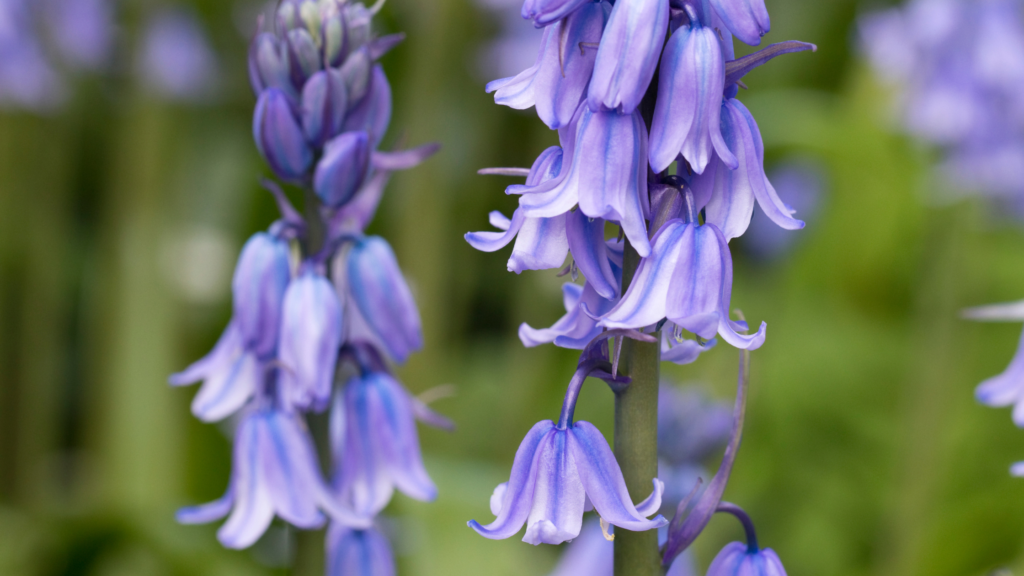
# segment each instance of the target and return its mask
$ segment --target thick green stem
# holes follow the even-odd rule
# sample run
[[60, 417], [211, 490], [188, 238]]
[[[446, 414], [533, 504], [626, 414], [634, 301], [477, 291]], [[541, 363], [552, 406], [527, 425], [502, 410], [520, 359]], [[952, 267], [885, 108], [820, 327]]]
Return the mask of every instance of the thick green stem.
[[[622, 346], [620, 369], [633, 380], [626, 390], [616, 395], [615, 416], [614, 452], [621, 468], [631, 497], [636, 504], [651, 494], [658, 470], [657, 453], [657, 424], [660, 348], [658, 343], [647, 343], [627, 339]], [[656, 576], [662, 574], [658, 543], [657, 531], [634, 532], [616, 527], [614, 545], [614, 576]], [[624, 293], [639, 265], [640, 257], [627, 241], [626, 246], [622, 288]]]

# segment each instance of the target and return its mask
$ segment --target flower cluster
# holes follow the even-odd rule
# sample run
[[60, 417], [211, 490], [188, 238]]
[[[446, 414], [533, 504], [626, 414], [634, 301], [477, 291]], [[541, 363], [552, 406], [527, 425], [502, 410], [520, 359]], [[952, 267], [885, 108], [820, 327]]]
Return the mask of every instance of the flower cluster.
[[[465, 239], [478, 250], [496, 251], [515, 241], [508, 267], [510, 271], [562, 268], [568, 258], [572, 260], [562, 272], [585, 276], [584, 284], [564, 285], [565, 315], [548, 329], [520, 326], [519, 336], [526, 347], [547, 343], [584, 350], [558, 422], [539, 422], [520, 445], [509, 482], [498, 487], [490, 503], [497, 519], [488, 526], [469, 525], [489, 538], [508, 538], [526, 522], [525, 542], [558, 544], [579, 535], [583, 510], [592, 506], [606, 523], [633, 531], [665, 526], [664, 517], [645, 520], [659, 508], [664, 484], [656, 478], [653, 495], [635, 507], [622, 483], [622, 473], [601, 435], [585, 422], [572, 423], [572, 410], [583, 379], [592, 374], [616, 389], [629, 384], [617, 374], [617, 355], [606, 344], [610, 336], [660, 342], [662, 359], [681, 364], [692, 362], [719, 337], [746, 353], [764, 344], [766, 325], [749, 335], [746, 323], [730, 319], [733, 270], [729, 241], [746, 232], [755, 204], [777, 225], [790, 231], [804, 227], [777, 195], [764, 170], [764, 149], [757, 123], [737, 97], [746, 73], [781, 54], [814, 49], [813, 45], [794, 41], [774, 44], [743, 58], [734, 58], [733, 37], [754, 46], [771, 27], [763, 0], [525, 0], [520, 14], [544, 32], [536, 64], [517, 75], [487, 84], [497, 103], [517, 109], [535, 108], [540, 119], [558, 134], [560, 145], [543, 151], [530, 169], [490, 168], [482, 173], [527, 177], [525, 184], [509, 186], [505, 192], [519, 196], [519, 206], [510, 218], [496, 211], [489, 220], [500, 231], [468, 233]], [[717, 508], [721, 494], [709, 488], [689, 516], [681, 506], [667, 538], [663, 560], [669, 565], [689, 544]], [[631, 282], [623, 284], [625, 263], [634, 255], [640, 259]], [[607, 234], [608, 224], [618, 227], [618, 236]], [[751, 555], [761, 555], [753, 543]]]
[[963, 190], [977, 191], [1019, 206], [1024, 187], [1024, 82], [1024, 65], [1019, 56], [1024, 50], [1024, 3], [1019, 0], [911, 0], [907, 5], [869, 14], [861, 20], [860, 31], [862, 50], [880, 76], [898, 87], [901, 120], [910, 133], [938, 146], [942, 152], [940, 175]]
[[[387, 505], [395, 488], [414, 498], [431, 501], [437, 493], [421, 459], [415, 419], [446, 427], [451, 424], [409, 393], [391, 374], [390, 364], [403, 362], [423, 345], [419, 313], [389, 245], [383, 238], [363, 234], [379, 203], [390, 172], [414, 166], [438, 149], [435, 144], [396, 153], [377, 150], [390, 121], [391, 95], [386, 75], [376, 60], [401, 40], [401, 36], [373, 37], [369, 26], [374, 9], [334, 0], [286, 0], [279, 5], [273, 31], [263, 30], [253, 40], [249, 62], [251, 80], [258, 97], [253, 127], [257, 147], [278, 178], [304, 189], [307, 210], [301, 216], [275, 182], [264, 181], [277, 200], [282, 216], [267, 231], [255, 234], [244, 246], [233, 277], [233, 317], [211, 353], [171, 379], [174, 386], [203, 382], [192, 404], [193, 414], [206, 422], [236, 417], [232, 474], [226, 494], [215, 502], [179, 511], [180, 522], [208, 522], [228, 516], [217, 536], [226, 547], [245, 548], [256, 542], [276, 515], [299, 528], [312, 529], [331, 521], [327, 539], [328, 574], [387, 574], [395, 572], [387, 540], [374, 526], [374, 517]], [[303, 415], [330, 410], [331, 480], [323, 478], [314, 440]]]

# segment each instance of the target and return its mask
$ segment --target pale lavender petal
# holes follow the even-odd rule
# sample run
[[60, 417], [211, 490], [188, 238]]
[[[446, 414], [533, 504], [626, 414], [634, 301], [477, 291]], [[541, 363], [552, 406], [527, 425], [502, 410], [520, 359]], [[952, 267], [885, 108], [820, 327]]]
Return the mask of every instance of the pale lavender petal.
[[308, 271], [290, 284], [286, 293], [282, 318], [281, 340], [278, 360], [282, 366], [279, 382], [281, 387], [280, 396], [287, 406], [319, 411], [325, 408], [330, 398], [338, 352], [341, 346], [343, 325], [342, 306], [333, 285], [323, 276]]
[[665, 483], [654, 477], [653, 482], [654, 489], [650, 495], [641, 503], [636, 505], [636, 509], [640, 514], [645, 517], [655, 514], [661, 508], [662, 498], [665, 488]]
[[609, 261], [605, 241], [605, 221], [601, 219], [589, 218], [580, 210], [566, 214], [565, 218], [568, 247], [577, 266], [597, 293], [607, 299], [617, 298], [618, 284]]
[[251, 353], [240, 349], [230, 363], [208, 375], [193, 400], [191, 407], [193, 414], [202, 421], [209, 422], [219, 421], [236, 412], [250, 399], [261, 386], [264, 380], [266, 367]]
[[[485, 252], [493, 252], [504, 248], [518, 234], [524, 223], [527, 220], [519, 208], [513, 214], [513, 219], [507, 223], [502, 232], [472, 232], [464, 234], [466, 241], [475, 249]], [[502, 227], [494, 224], [492, 215], [492, 225], [498, 228]]]
[[311, 439], [293, 416], [287, 416], [276, 411], [260, 417], [259, 436], [261, 455], [261, 476], [264, 480], [275, 511], [284, 520], [300, 528], [309, 529], [319, 528], [325, 521], [324, 516], [319, 512], [313, 488], [320, 480], [319, 467]]
[[639, 112], [623, 115], [610, 112], [594, 113], [587, 109], [581, 116], [577, 130], [577, 155], [573, 162], [573, 171], [578, 173], [577, 195], [581, 212], [590, 217], [619, 222], [635, 250], [642, 257], [649, 256], [650, 248], [640, 195], [647, 195], [647, 134], [643, 119]]
[[1024, 462], [1017, 462], [1012, 465], [1010, 469], [1011, 475], [1015, 477], [1024, 477]]
[[363, 318], [385, 345], [389, 354], [397, 361], [401, 363], [413, 352], [422, 348], [423, 342], [420, 316], [410, 290], [398, 266], [393, 252], [387, 242], [379, 237], [367, 237], [357, 242], [349, 254], [347, 279], [349, 291]]
[[738, 39], [749, 45], [759, 45], [761, 37], [770, 30], [770, 19], [764, 0], [711, 0], [711, 4], [715, 11], [723, 21], [725, 25]]
[[669, 17], [669, 0], [619, 0], [614, 6], [600, 43], [588, 97], [589, 107], [593, 110], [610, 110], [628, 114], [633, 112], [640, 103], [655, 72], [667, 29]]
[[287, 242], [266, 233], [257, 233], [248, 240], [239, 258], [232, 281], [233, 305], [233, 319], [247, 349], [262, 357], [273, 354], [277, 346], [280, 317], [284, 294], [290, 277], [289, 251]]
[[658, 231], [653, 240], [652, 254], [649, 258], [643, 259], [631, 284], [619, 303], [608, 313], [601, 318], [599, 325], [609, 328], [639, 328], [653, 324], [665, 317], [668, 294], [680, 254], [678, 248], [689, 225], [679, 220], [674, 220], [667, 223]]
[[546, 30], [547, 40], [542, 46], [538, 68], [533, 86], [538, 117], [551, 129], [557, 129], [570, 123], [589, 84], [597, 54], [597, 50], [581, 48], [581, 43], [592, 43], [600, 41], [610, 5], [604, 2], [588, 2], [566, 18], [555, 23]]
[[511, 220], [499, 211], [493, 211], [489, 213], [489, 223], [496, 228], [503, 231], [507, 231], [511, 226]]
[[659, 528], [669, 523], [660, 514], [650, 521], [641, 515], [631, 501], [621, 470], [612, 452], [602, 434], [592, 424], [581, 421], [575, 423], [569, 430], [569, 447], [574, 457], [581, 481], [595, 509], [605, 521], [622, 528], [634, 531], [642, 531]]
[[548, 576], [612, 576], [614, 563], [614, 547], [613, 543], [605, 539], [597, 519], [592, 518], [585, 523], [578, 538], [568, 544], [558, 563]]
[[236, 436], [233, 456], [232, 485], [235, 497], [235, 506], [228, 520], [218, 531], [218, 539], [225, 547], [237, 549], [245, 548], [256, 542], [270, 524], [275, 513], [271, 496], [261, 476], [261, 450], [258, 426], [259, 415], [251, 415], [240, 423]]
[[[722, 162], [716, 161], [712, 165], [716, 168], [714, 172], [706, 172], [704, 178], [710, 176], [714, 191], [706, 207], [707, 222], [712, 223], [722, 230], [728, 240], [743, 235], [749, 226], [753, 212], [755, 198], [750, 185], [750, 176], [745, 162], [740, 163], [736, 169], [732, 170]], [[733, 130], [731, 122], [723, 121], [723, 136], [727, 142], [737, 143], [737, 131]], [[742, 159], [744, 154], [740, 153]]]
[[[771, 220], [784, 229], [793, 230], [804, 228], [804, 222], [792, 218], [792, 211], [783, 203], [770, 183], [764, 173], [764, 150], [762, 140], [758, 126], [750, 113], [742, 103], [734, 99], [730, 99], [727, 103], [734, 121], [739, 126], [742, 120], [746, 125], [746, 132], [743, 137], [744, 153], [751, 187], [760, 207]], [[753, 145], [753, 155], [749, 147]]]
[[[976, 388], [975, 395], [978, 402], [993, 407], [1001, 407], [1013, 404], [1021, 404], [1024, 399], [1024, 336], [1022, 336], [1017, 349], [1008, 367], [1003, 373], [985, 380]], [[1018, 425], [1022, 425], [1016, 417], [1016, 409], [1013, 418]]]
[[[522, 110], [527, 109], [535, 105], [535, 80], [539, 67], [539, 63], [513, 77], [496, 80], [487, 84], [486, 89], [487, 93], [495, 92], [495, 102], [500, 105], [504, 105], [514, 109]], [[545, 35], [542, 41], [542, 53], [550, 38], [550, 32], [545, 30]]]
[[208, 378], [211, 373], [226, 369], [240, 353], [242, 346], [242, 340], [234, 322], [230, 322], [211, 351], [205, 356], [192, 364], [184, 370], [169, 377], [169, 383], [173, 386], [187, 386]]
[[[560, 215], [550, 218], [525, 218], [516, 240], [508, 265], [508, 270], [513, 272], [520, 273], [524, 270], [540, 270], [561, 267], [565, 260], [569, 249], [566, 236], [566, 221], [564, 216]], [[522, 210], [516, 210], [517, 214]]]
[[747, 546], [740, 542], [731, 542], [725, 546], [713, 560], [708, 569], [707, 576], [738, 576], [742, 565], [747, 555]]
[[667, 328], [662, 331], [661, 360], [674, 363], [678, 365], [684, 365], [692, 363], [696, 361], [701, 353], [711, 349], [718, 342], [715, 340], [708, 341], [704, 346], [693, 340], [685, 340], [676, 343]]
[[338, 523], [332, 523], [328, 530], [325, 545], [327, 554], [326, 565], [326, 576], [395, 576], [396, 572], [392, 551], [386, 537], [376, 529], [354, 530]]
[[510, 479], [497, 518], [490, 524], [483, 526], [473, 519], [467, 524], [481, 535], [491, 539], [505, 539], [517, 533], [529, 516], [533, 503], [533, 498], [537, 477], [537, 467], [534, 462], [542, 442], [548, 435], [554, 433], [555, 427], [553, 421], [543, 421], [536, 424], [527, 434], [519, 448], [513, 463]]
[[430, 143], [412, 149], [390, 152], [374, 151], [371, 156], [371, 163], [375, 169], [394, 171], [410, 169], [418, 165], [436, 153], [441, 147], [439, 143]]
[[186, 524], [202, 524], [221, 519], [229, 514], [234, 504], [233, 486], [230, 483], [228, 490], [220, 499], [201, 505], [190, 507], [184, 507], [178, 510], [176, 514], [176, 519], [179, 523]]
[[579, 304], [585, 291], [584, 287], [571, 283], [565, 283], [563, 287], [563, 299], [567, 313], [549, 328], [541, 329], [535, 329], [525, 323], [520, 326], [518, 334], [525, 347], [533, 347], [543, 344], [554, 342], [558, 337], [577, 333], [581, 324], [586, 324], [585, 334], [590, 334], [597, 323], [579, 311]]
[[[554, 217], [569, 211], [578, 201], [578, 184], [576, 127], [585, 107], [582, 103], [576, 117], [570, 124], [558, 130], [562, 154], [552, 153], [549, 147], [535, 162], [525, 185], [511, 185], [506, 190], [506, 194], [523, 194], [519, 205], [524, 211], [524, 215], [532, 217]], [[569, 167], [565, 165], [566, 157], [570, 159]], [[545, 166], [549, 167], [545, 172], [540, 169]]]
[[393, 493], [394, 486], [388, 470], [386, 440], [383, 433], [377, 432], [388, 425], [382, 413], [380, 397], [376, 390], [376, 375], [371, 375], [351, 378], [343, 391], [345, 418], [344, 446], [334, 445], [336, 471], [335, 486], [342, 501], [351, 506], [356, 513], [372, 517], [387, 505]]
[[728, 255], [723, 255], [713, 226], [688, 225], [678, 244], [679, 258], [667, 294], [666, 317], [676, 324], [706, 339], [713, 337], [718, 330], [719, 320], [719, 309], [726, 272], [724, 262]]
[[585, 495], [572, 451], [567, 446], [569, 433], [565, 430], [557, 430], [552, 434], [548, 435], [538, 448], [538, 454], [533, 464], [537, 469], [532, 508], [527, 521], [527, 526], [523, 541], [535, 545], [542, 543], [560, 544], [577, 536], [582, 525]]
[[428, 475], [423, 464], [410, 395], [399, 383], [386, 374], [376, 374], [375, 390], [385, 425], [373, 431], [384, 436], [384, 444], [389, 473], [398, 489], [411, 498], [424, 501], [431, 501], [437, 497], [437, 488]]

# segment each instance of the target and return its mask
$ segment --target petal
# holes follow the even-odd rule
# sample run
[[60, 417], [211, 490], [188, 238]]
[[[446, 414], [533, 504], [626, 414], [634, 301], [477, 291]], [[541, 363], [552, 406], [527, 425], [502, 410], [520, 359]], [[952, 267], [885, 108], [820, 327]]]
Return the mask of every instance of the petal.
[[393, 554], [391, 547], [385, 536], [375, 529], [355, 530], [333, 522], [328, 530], [325, 545], [327, 554], [326, 576], [395, 576], [396, 572]]
[[693, 340], [684, 340], [681, 342], [674, 342], [672, 337], [667, 330], [663, 330], [662, 335], [661, 357], [662, 361], [672, 362], [678, 365], [684, 365], [692, 363], [696, 361], [700, 354], [714, 347], [717, 342], [716, 340], [710, 340], [702, 346], [697, 342]]
[[[525, 185], [511, 185], [506, 190], [506, 194], [523, 194], [520, 204], [525, 216], [536, 217], [554, 217], [569, 211], [578, 201], [578, 157], [576, 135], [576, 126], [586, 106], [581, 105], [573, 122], [569, 125], [559, 129], [559, 138], [562, 145], [562, 154], [557, 157], [546, 150], [535, 163]], [[546, 163], [549, 167], [548, 174], [557, 167], [558, 173], [549, 178], [542, 176], [542, 168]], [[570, 166], [565, 165], [565, 158], [570, 158]]]
[[642, 260], [632, 282], [619, 303], [608, 313], [601, 318], [599, 325], [609, 328], [640, 328], [656, 323], [665, 317], [668, 295], [680, 253], [679, 247], [689, 226], [680, 220], [671, 220], [658, 231], [653, 240], [654, 245], [651, 256]]
[[313, 160], [313, 152], [308, 145], [300, 122], [296, 117], [288, 98], [280, 89], [271, 87], [263, 91], [259, 97], [253, 121], [253, 132], [258, 150], [276, 174], [284, 180], [291, 182], [301, 181]]
[[408, 392], [396, 381], [386, 374], [376, 374], [376, 388], [381, 410], [379, 415], [383, 417], [383, 426], [375, 429], [376, 433], [384, 437], [385, 454], [389, 472], [398, 489], [411, 498], [423, 501], [430, 501], [436, 498], [437, 490], [425, 469], [422, 459], [415, 421]]
[[691, 225], [686, 228], [678, 245], [679, 257], [667, 294], [666, 317], [676, 324], [706, 339], [713, 337], [718, 330], [719, 310], [726, 273], [726, 261], [728, 253], [724, 254], [713, 226], [699, 226]]
[[353, 377], [344, 388], [344, 402], [347, 428], [344, 438], [344, 448], [340, 454], [335, 453], [335, 460], [338, 471], [335, 483], [341, 499], [361, 515], [373, 516], [387, 505], [393, 493], [394, 486], [388, 467], [384, 434], [380, 432], [387, 424], [386, 419], [381, 413], [382, 408], [379, 395], [375, 389], [377, 384], [376, 374], [371, 373], [365, 377]]
[[342, 132], [359, 131], [368, 133], [370, 137], [371, 148], [376, 149], [380, 144], [387, 130], [392, 115], [392, 95], [389, 83], [382, 67], [378, 63], [372, 69], [366, 94], [349, 110], [342, 128]]
[[409, 169], [419, 165], [439, 151], [441, 147], [439, 143], [430, 143], [415, 148], [389, 152], [373, 151], [371, 157], [371, 162], [374, 168], [380, 170], [396, 171]]
[[569, 248], [567, 243], [565, 217], [559, 215], [551, 218], [526, 218], [519, 231], [508, 265], [508, 270], [518, 274], [525, 270], [537, 270], [561, 267], [565, 261]]
[[537, 73], [533, 86], [538, 117], [551, 129], [557, 129], [570, 123], [589, 83], [597, 54], [596, 50], [579, 47], [581, 43], [596, 42], [600, 40], [610, 5], [603, 2], [598, 3], [588, 2], [564, 19], [556, 22], [546, 30], [548, 39], [542, 46]]
[[[487, 93], [495, 92], [495, 102], [500, 105], [504, 105], [514, 109], [523, 110], [535, 105], [535, 97], [534, 82], [540, 65], [535, 65], [512, 77], [496, 80], [487, 84], [486, 89]], [[550, 33], [546, 30], [542, 46], [542, 50], [549, 40]]]
[[636, 510], [644, 517], [650, 516], [654, 514], [660, 509], [662, 502], [662, 497], [666, 484], [657, 478], [652, 479], [654, 488], [651, 494], [646, 499], [636, 506]]
[[605, 220], [586, 217], [581, 210], [565, 214], [566, 230], [569, 249], [577, 266], [587, 279], [587, 283], [600, 295], [607, 299], [614, 299], [618, 292], [618, 284], [612, 271], [604, 240], [605, 230]]
[[577, 131], [577, 155], [573, 162], [573, 171], [579, 173], [577, 194], [580, 211], [590, 217], [619, 222], [622, 226], [626, 236], [641, 257], [648, 257], [650, 248], [640, 195], [647, 195], [647, 134], [643, 119], [639, 112], [623, 115], [610, 112], [594, 113], [587, 108], [580, 119]]
[[[485, 252], [493, 252], [502, 249], [516, 236], [526, 220], [522, 213], [522, 210], [517, 209], [514, 213], [511, 221], [503, 222], [498, 222], [502, 224], [507, 224], [502, 232], [470, 232], [465, 235], [466, 241], [475, 249]], [[492, 211], [491, 222], [496, 228], [502, 228], [494, 223], [494, 214]]]
[[[781, 200], [765, 175], [763, 166], [764, 158], [763, 144], [758, 126], [750, 113], [742, 103], [734, 99], [729, 99], [728, 104], [735, 112], [733, 116], [735, 122], [739, 125], [741, 120], [745, 122], [747, 131], [743, 137], [744, 153], [751, 187], [759, 205], [766, 215], [779, 226], [788, 230], [802, 229], [805, 225], [802, 221], [792, 218], [791, 211]], [[753, 144], [753, 155], [749, 148], [749, 144]]]
[[280, 317], [284, 294], [290, 278], [289, 248], [287, 242], [263, 232], [254, 235], [248, 240], [242, 250], [232, 278], [233, 310], [233, 320], [246, 347], [261, 357], [272, 355], [277, 345]]
[[319, 467], [311, 440], [298, 426], [297, 421], [276, 411], [264, 418], [260, 418], [259, 439], [261, 454], [261, 473], [275, 510], [281, 518], [300, 528], [311, 529], [320, 527], [324, 521], [323, 515], [319, 512], [311, 488], [319, 481]]
[[588, 97], [589, 108], [593, 110], [613, 110], [628, 114], [633, 112], [640, 103], [654, 74], [664, 41], [669, 19], [669, 0], [620, 0], [615, 3], [600, 42]]
[[490, 508], [493, 515], [497, 516], [500, 512], [501, 508], [508, 485], [509, 483], [505, 482], [498, 485], [494, 490], [490, 499]]
[[205, 422], [219, 421], [236, 412], [251, 398], [264, 381], [265, 369], [252, 353], [238, 349], [237, 354], [230, 363], [209, 375], [194, 398], [191, 407], [193, 413], [196, 417]]
[[731, 542], [725, 546], [713, 560], [708, 569], [707, 576], [739, 576], [741, 565], [747, 558], [747, 546], [739, 542]]
[[1000, 374], [984, 381], [976, 388], [975, 395], [977, 401], [988, 406], [1001, 407], [1017, 403], [1024, 399], [1024, 336], [1022, 336], [1015, 354], [1006, 370]]
[[242, 340], [234, 322], [230, 322], [225, 329], [212, 350], [205, 356], [191, 365], [183, 371], [170, 376], [169, 383], [173, 386], [186, 386], [208, 378], [210, 374], [226, 369], [241, 352]]
[[334, 377], [338, 352], [341, 346], [343, 325], [342, 306], [333, 285], [322, 275], [307, 272], [289, 285], [285, 298], [278, 360], [283, 367], [280, 373], [280, 395], [287, 405], [303, 409], [323, 410], [329, 400]]
[[534, 462], [542, 441], [554, 431], [554, 423], [550, 421], [543, 421], [538, 423], [529, 431], [518, 449], [513, 464], [510, 478], [499, 513], [494, 521], [484, 527], [474, 520], [469, 521], [468, 525], [481, 535], [491, 539], [505, 539], [517, 533], [529, 516], [533, 503], [533, 498], [537, 477], [537, 468]]
[[749, 45], [758, 45], [762, 36], [768, 32], [771, 28], [769, 15], [764, 0], [711, 0], [711, 5], [727, 27], [738, 39]]
[[237, 432], [233, 454], [232, 486], [235, 496], [235, 507], [227, 521], [218, 531], [218, 539], [225, 547], [237, 549], [245, 548], [253, 544], [266, 530], [274, 516], [274, 509], [271, 497], [260, 476], [260, 465], [261, 451], [257, 419], [261, 418], [258, 414], [247, 417], [240, 425]]
[[347, 131], [326, 142], [323, 155], [317, 164], [313, 179], [313, 188], [319, 198], [326, 206], [337, 208], [350, 201], [363, 184], [369, 169], [371, 148], [370, 136], [365, 131]]
[[233, 488], [229, 483], [229, 487], [225, 494], [219, 499], [205, 504], [191, 507], [184, 507], [178, 510], [176, 514], [176, 519], [179, 523], [186, 524], [202, 524], [214, 521], [223, 518], [229, 514], [234, 504]]
[[598, 430], [587, 422], [581, 421], [575, 423], [569, 430], [569, 446], [574, 458], [581, 481], [595, 509], [604, 520], [616, 526], [633, 531], [642, 531], [659, 528], [669, 523], [660, 515], [649, 521], [638, 512], [631, 500], [618, 464], [607, 442]]
[[422, 331], [420, 316], [410, 290], [399, 268], [394, 254], [387, 242], [378, 236], [363, 238], [353, 247], [348, 257], [347, 278], [348, 289], [362, 316], [386, 347], [387, 351], [397, 362], [403, 363], [409, 354], [423, 347]]
[[559, 544], [576, 537], [581, 529], [585, 494], [572, 453], [567, 447], [568, 431], [557, 430], [552, 434], [548, 435], [540, 446], [534, 464], [537, 469], [532, 508], [527, 521], [527, 528], [522, 541], [536, 545], [542, 543]]

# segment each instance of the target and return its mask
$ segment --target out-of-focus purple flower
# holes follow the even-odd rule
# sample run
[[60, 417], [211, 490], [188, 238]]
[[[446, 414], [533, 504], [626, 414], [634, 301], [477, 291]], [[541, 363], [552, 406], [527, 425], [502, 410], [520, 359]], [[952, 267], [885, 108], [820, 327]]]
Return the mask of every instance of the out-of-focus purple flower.
[[303, 88], [301, 109], [302, 125], [308, 142], [315, 148], [319, 148], [341, 131], [348, 107], [347, 92], [343, 79], [336, 70], [326, 70], [315, 73]]
[[311, 529], [321, 527], [325, 520], [322, 510], [338, 522], [355, 527], [368, 527], [368, 521], [357, 517], [335, 500], [321, 475], [315, 448], [303, 422], [295, 415], [275, 410], [260, 409], [248, 415], [239, 425], [235, 438], [232, 475], [227, 492], [221, 499], [200, 506], [181, 509], [177, 515], [178, 521], [187, 524], [208, 523], [230, 515], [218, 532], [218, 538], [225, 547], [240, 549], [250, 546], [264, 533], [275, 515], [301, 528]]
[[[414, 300], [396, 261], [394, 254], [387, 242], [381, 237], [365, 237], [354, 244], [348, 257], [346, 284], [351, 300], [355, 305], [352, 316], [354, 320], [362, 322], [371, 334], [366, 335], [376, 338], [392, 358], [402, 364], [409, 354], [422, 348], [423, 342], [420, 316]], [[350, 334], [350, 340], [360, 332], [354, 329], [356, 335]]]
[[786, 572], [776, 553], [770, 548], [761, 549], [751, 548], [740, 542], [730, 542], [714, 559], [708, 569], [707, 576], [786, 576]]
[[370, 152], [370, 142], [366, 132], [346, 132], [328, 141], [324, 148], [324, 153], [316, 168], [313, 181], [313, 187], [317, 195], [326, 206], [339, 207], [351, 199], [365, 180], [369, 168]]
[[730, 321], [728, 313], [732, 287], [732, 261], [727, 242], [721, 231], [713, 224], [709, 223], [700, 226], [673, 219], [661, 228], [654, 237], [651, 257], [642, 260], [635, 277], [622, 299], [613, 310], [602, 316], [599, 324], [609, 328], [627, 328], [638, 329], [655, 324], [664, 318], [704, 338], [711, 338], [716, 332], [727, 342], [736, 347], [750, 350], [758, 348], [764, 343], [766, 326], [764, 322], [755, 335], [740, 335], [736, 331], [746, 329], [742, 323]]
[[516, 76], [493, 81], [487, 85], [487, 93], [495, 92], [495, 102], [516, 109], [523, 109], [536, 106], [538, 116], [552, 129], [558, 129], [571, 121], [589, 84], [597, 53], [593, 50], [569, 48], [588, 43], [594, 43], [600, 39], [609, 10], [609, 4], [592, 2], [584, 5], [567, 17], [546, 28], [536, 63]]
[[109, 0], [49, 0], [44, 7], [47, 23], [51, 37], [63, 61], [80, 69], [95, 70], [104, 66], [110, 57], [114, 42], [114, 8]]
[[[584, 523], [579, 536], [571, 542], [564, 545], [565, 550], [556, 566], [548, 576], [613, 576], [614, 568], [614, 543], [606, 538], [597, 519], [592, 518]], [[689, 553], [684, 553], [675, 560], [665, 576], [696, 576], [697, 572], [692, 557]]]
[[[1018, 348], [1007, 369], [1002, 373], [984, 381], [976, 388], [975, 395], [980, 403], [993, 407], [1013, 406], [1013, 422], [1020, 427], [1024, 427], [1024, 336], [1022, 336]], [[964, 318], [985, 321], [1024, 321], [1024, 301], [1012, 303], [992, 305], [973, 308], [964, 311]]]
[[392, 96], [390, 87], [381, 65], [375, 65], [371, 71], [368, 85], [362, 99], [352, 99], [349, 103], [351, 107], [345, 120], [343, 127], [343, 131], [363, 131], [369, 134], [372, 146], [376, 148], [386, 132], [391, 118], [392, 108]]
[[731, 411], [727, 405], [711, 399], [699, 388], [694, 387], [683, 389], [668, 383], [663, 382], [659, 389], [658, 422], [658, 438], [659, 456], [671, 465], [695, 464], [703, 461], [727, 442], [733, 426], [733, 419]]
[[162, 97], [176, 100], [189, 101], [201, 100], [211, 95], [216, 77], [216, 57], [198, 20], [189, 12], [176, 10], [160, 12], [148, 23], [145, 33], [140, 64], [144, 79], [149, 87]]
[[192, 412], [199, 419], [208, 422], [221, 420], [241, 409], [263, 384], [267, 368], [251, 350], [247, 349], [235, 322], [231, 322], [228, 326], [213, 349], [208, 355], [194, 363], [185, 370], [170, 377], [169, 382], [175, 386], [189, 385], [202, 380], [203, 385], [192, 401]]
[[232, 281], [233, 299], [233, 319], [246, 347], [262, 358], [273, 355], [277, 346], [282, 304], [290, 276], [288, 243], [267, 233], [256, 233], [244, 246]]
[[415, 399], [391, 376], [379, 371], [351, 378], [341, 394], [337, 395], [331, 422], [331, 438], [336, 468], [334, 487], [341, 500], [361, 515], [372, 516], [378, 513], [387, 505], [396, 487], [406, 495], [419, 500], [430, 501], [436, 497], [437, 491], [423, 465], [415, 422], [414, 407]]
[[[820, 165], [811, 161], [796, 160], [788, 162], [773, 169], [770, 179], [773, 183], [781, 199], [805, 219], [816, 214], [823, 191], [824, 183], [824, 174]], [[770, 260], [785, 254], [793, 247], [796, 237], [775, 225], [762, 213], [755, 212], [744, 236], [743, 248], [752, 255], [763, 260]]]
[[258, 100], [253, 125], [253, 134], [259, 151], [277, 176], [288, 182], [301, 182], [306, 176], [306, 172], [313, 162], [313, 153], [306, 140], [301, 123], [288, 98], [284, 92], [276, 88], [269, 88], [261, 93]]
[[639, 112], [624, 115], [608, 112], [593, 112], [582, 104], [572, 125], [559, 131], [565, 157], [572, 159], [567, 167], [564, 161], [558, 176], [536, 185], [509, 186], [508, 193], [522, 194], [520, 205], [526, 217], [551, 217], [564, 214], [578, 204], [582, 213], [589, 217], [619, 222], [627, 238], [643, 258], [651, 252], [644, 215], [650, 208], [646, 206], [647, 156], [647, 131]]
[[478, 0], [479, 5], [492, 13], [500, 31], [480, 48], [476, 66], [479, 76], [484, 79], [490, 79], [496, 76], [512, 76], [533, 65], [539, 47], [546, 30], [524, 25], [521, 15], [522, 0]]
[[327, 533], [326, 542], [327, 555], [325, 576], [395, 576], [396, 572], [391, 547], [387, 539], [381, 532], [374, 528], [362, 529], [353, 529], [338, 523], [331, 523]]
[[0, 3], [0, 54], [4, 54], [0, 61], [0, 104], [33, 110], [41, 112], [52, 110], [61, 104], [65, 97], [64, 85], [46, 56], [33, 27], [32, 5], [26, 0], [8, 0]]
[[639, 105], [653, 77], [663, 45], [669, 19], [669, 0], [619, 0], [614, 6], [599, 46], [593, 76], [588, 94], [589, 109], [596, 111], [615, 111], [625, 114], [631, 114]]
[[306, 271], [289, 285], [284, 297], [281, 327], [280, 349], [278, 358], [281, 365], [280, 382], [280, 395], [286, 406], [319, 411], [326, 407], [330, 399], [338, 354], [342, 341], [343, 320], [341, 303], [333, 286], [325, 277], [312, 271]]
[[527, 528], [522, 541], [536, 545], [541, 543], [560, 544], [579, 535], [585, 503], [588, 499], [601, 517], [610, 524], [634, 531], [655, 529], [668, 524], [660, 515], [651, 520], [646, 519], [660, 507], [663, 484], [654, 479], [654, 492], [641, 504], [634, 506], [630, 498], [620, 469], [603, 435], [588, 422], [564, 423], [557, 426], [551, 421], [541, 421], [531, 429], [517, 451], [509, 481], [498, 486], [491, 498], [491, 511], [498, 517], [485, 527], [473, 520], [468, 524], [481, 535], [493, 539], [504, 539], [516, 534], [526, 522]]

